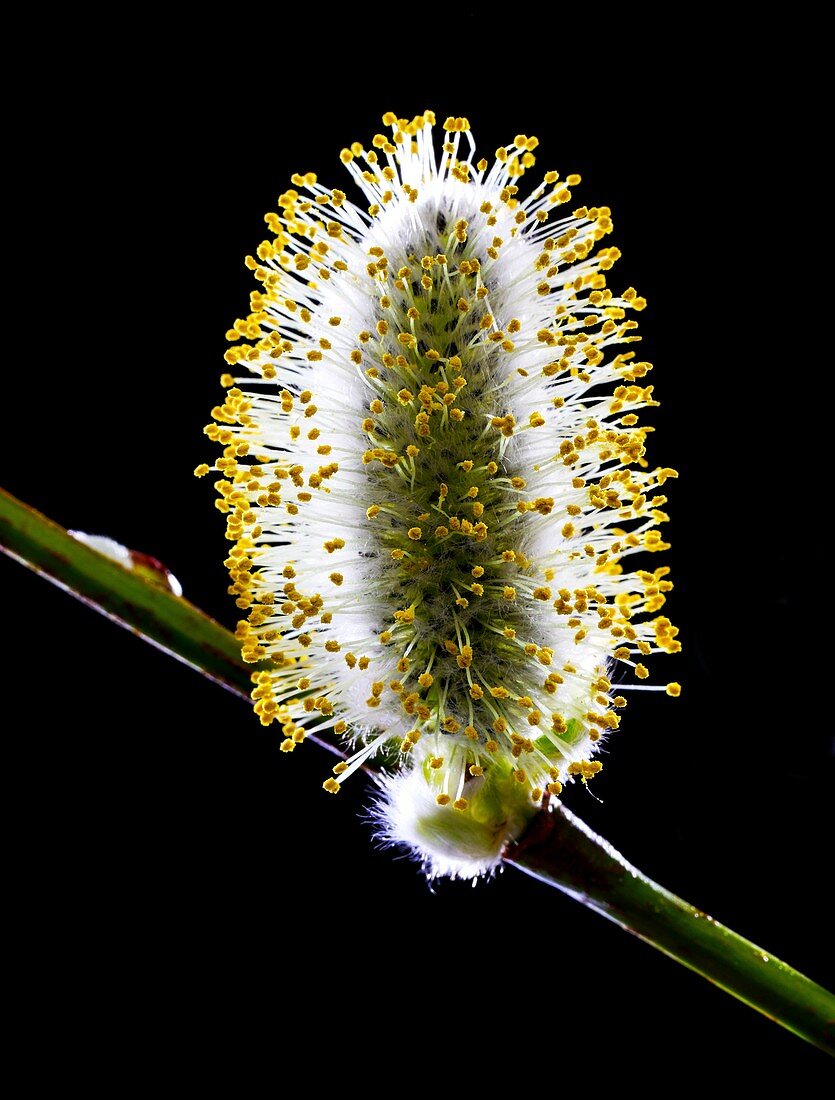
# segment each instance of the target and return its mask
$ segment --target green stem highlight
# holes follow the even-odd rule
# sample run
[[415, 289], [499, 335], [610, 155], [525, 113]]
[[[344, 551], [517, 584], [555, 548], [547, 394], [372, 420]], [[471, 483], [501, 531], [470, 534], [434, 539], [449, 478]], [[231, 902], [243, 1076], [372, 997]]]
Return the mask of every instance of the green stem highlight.
[[[252, 688], [251, 676], [256, 666], [247, 665], [241, 660], [239, 643], [232, 633], [189, 602], [145, 578], [141, 573], [129, 570], [69, 535], [66, 530], [0, 488], [0, 550], [87, 605], [154, 646], [189, 666], [241, 698], [249, 701]], [[312, 735], [307, 738], [341, 758], [344, 753], [335, 745]]]
[[648, 878], [560, 803], [549, 813], [540, 813], [520, 842], [508, 851], [504, 861], [531, 876], [555, 887], [702, 976], [720, 988], [822, 1050], [835, 1055], [835, 996], [762, 948], [755, 945]]
[[[505, 862], [581, 902], [819, 1048], [835, 1055], [835, 997], [803, 975], [648, 879], [559, 803], [551, 813], [539, 814], [529, 832], [508, 852]], [[194, 606], [73, 538], [62, 528], [0, 488], [0, 550], [143, 639], [191, 667], [243, 699], [249, 699], [252, 667], [243, 663], [235, 636]], [[342, 754], [336, 746], [314, 736], [308, 738], [337, 756]]]

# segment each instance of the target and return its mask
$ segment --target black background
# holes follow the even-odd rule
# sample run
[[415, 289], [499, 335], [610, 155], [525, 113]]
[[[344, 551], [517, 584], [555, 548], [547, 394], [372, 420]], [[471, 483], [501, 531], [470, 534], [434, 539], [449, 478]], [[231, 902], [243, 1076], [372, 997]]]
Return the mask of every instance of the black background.
[[[829, 377], [817, 377], [810, 325], [814, 210], [793, 191], [806, 174], [809, 145], [770, 70], [698, 42], [689, 61], [575, 59], [549, 81], [536, 77], [519, 44], [503, 62], [487, 61], [484, 43], [442, 45], [431, 59], [393, 32], [378, 44], [339, 38], [320, 54], [307, 45], [272, 45], [253, 19], [248, 32], [230, 23], [228, 52], [206, 51], [196, 27], [136, 28], [97, 50], [77, 22], [55, 30], [34, 79], [49, 99], [43, 111], [21, 99], [12, 124], [14, 206], [8, 223], [23, 239], [6, 258], [14, 288], [5, 330], [4, 486], [65, 525], [108, 535], [162, 559], [182, 581], [187, 596], [228, 625], [236, 620], [221, 562], [227, 549], [210, 482], [190, 475], [213, 451], [201, 430], [218, 395], [226, 326], [246, 308], [250, 277], [241, 260], [264, 235], [262, 218], [296, 169], [343, 187], [339, 148], [378, 132], [383, 111], [467, 114], [485, 156], [520, 130], [540, 137], [538, 168], [582, 173], [579, 201], [612, 206], [621, 259], [611, 285], [636, 285], [650, 302], [641, 324], [660, 407], [650, 458], [682, 472], [670, 487], [675, 590], [666, 608], [682, 629], [684, 654], [657, 662], [659, 677], [683, 683], [682, 699], [635, 695], [593, 793], [571, 788], [566, 803], [651, 876], [820, 980], [827, 980], [828, 912], [827, 660], [809, 638], [830, 599], [813, 525], [824, 476], [809, 457], [817, 404], [828, 399]], [[328, 1052], [368, 1057], [367, 1041], [418, 1055], [413, 1068], [434, 1081], [430, 1047], [451, 1057], [459, 1070], [498, 1053], [533, 1083], [567, 1061], [592, 1069], [598, 1053], [652, 1068], [661, 1052], [708, 1076], [724, 1065], [811, 1068], [824, 1057], [568, 899], [509, 870], [489, 885], [438, 884], [431, 892], [413, 864], [375, 849], [361, 814], [369, 792], [357, 778], [336, 801], [320, 789], [329, 764], [312, 744], [288, 757], [239, 702], [4, 559], [0, 563], [6, 633], [5, 688], [9, 792], [20, 807], [11, 824], [13, 915], [29, 937], [18, 953], [31, 977], [27, 995], [44, 1011], [104, 1037], [112, 1057], [132, 1060], [134, 1027], [156, 1051], [225, 1028], [252, 1004], [263, 1004], [269, 1045], [310, 1024]], [[315, 88], [327, 89], [327, 106], [314, 107]]]

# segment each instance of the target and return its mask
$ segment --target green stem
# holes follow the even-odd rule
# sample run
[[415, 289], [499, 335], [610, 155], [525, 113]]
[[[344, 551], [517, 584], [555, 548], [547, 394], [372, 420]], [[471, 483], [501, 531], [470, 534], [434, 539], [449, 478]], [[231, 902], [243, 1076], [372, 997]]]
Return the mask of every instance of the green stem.
[[[141, 573], [129, 570], [69, 535], [66, 530], [0, 488], [0, 550], [115, 622], [244, 699], [249, 700], [252, 688], [251, 675], [256, 666], [246, 665], [240, 657], [240, 644], [232, 633], [189, 602], [147, 579]], [[344, 755], [335, 745], [311, 735], [310, 739], [338, 757]]]
[[[545, 883], [553, 885], [823, 1050], [835, 1054], [835, 997], [781, 961], [682, 901], [632, 867], [606, 842], [558, 803], [551, 814], [540, 814], [526, 836], [507, 853], [506, 862]], [[252, 669], [241, 661], [239, 644], [232, 634], [191, 604], [86, 546], [42, 515], [0, 489], [0, 549], [114, 621], [243, 698], [249, 699]], [[341, 756], [337, 747], [313, 736], [315, 743]]]
[[835, 1055], [835, 996], [768, 952], [735, 933], [646, 877], [565, 807], [558, 803], [551, 813], [540, 814], [522, 840], [506, 854], [506, 862], [529, 875], [558, 889], [707, 979], [777, 1023], [829, 1053]]

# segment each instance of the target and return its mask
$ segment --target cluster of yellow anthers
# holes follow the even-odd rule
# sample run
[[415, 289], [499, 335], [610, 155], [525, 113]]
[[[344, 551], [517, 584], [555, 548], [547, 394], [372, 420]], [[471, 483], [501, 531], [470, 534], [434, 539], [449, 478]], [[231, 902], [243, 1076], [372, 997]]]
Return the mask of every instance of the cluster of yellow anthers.
[[363, 207], [307, 175], [296, 175], [266, 220], [270, 235], [246, 261], [261, 286], [251, 294], [251, 312], [228, 331], [230, 373], [221, 379], [228, 392], [206, 433], [221, 445], [218, 507], [228, 515], [230, 590], [247, 616], [237, 627], [246, 660], [266, 663], [254, 676], [256, 710], [263, 722], [279, 721], [289, 752], [310, 732], [330, 729], [351, 739], [355, 752], [323, 785], [332, 792], [373, 754], [385, 751], [391, 775], [380, 811], [384, 835], [412, 845], [434, 873], [473, 874], [490, 868], [539, 803], [574, 776], [586, 781], [601, 768], [592, 757], [627, 701], [613, 675], [647, 679], [646, 654], [679, 650], [675, 627], [659, 612], [671, 587], [665, 568], [624, 570], [626, 558], [667, 548], [658, 530], [670, 468], [648, 468], [638, 410], [657, 403], [644, 379], [651, 366], [623, 347], [638, 340], [631, 314], [646, 305], [632, 288], [615, 295], [605, 281], [619, 251], [596, 246], [613, 228], [608, 208], [570, 207], [578, 177], [550, 171], [524, 196], [518, 181], [534, 164], [537, 139], [523, 135], [479, 161], [466, 118], [447, 118], [440, 150], [433, 143], [434, 116], [428, 112], [411, 120], [383, 116], [392, 133], [342, 150], [341, 158], [366, 201]]

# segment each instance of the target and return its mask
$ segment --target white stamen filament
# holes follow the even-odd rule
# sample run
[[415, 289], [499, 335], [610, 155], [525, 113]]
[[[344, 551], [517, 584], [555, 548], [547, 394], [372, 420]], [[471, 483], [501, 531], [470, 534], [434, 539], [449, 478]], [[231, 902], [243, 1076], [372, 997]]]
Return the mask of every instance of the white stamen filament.
[[679, 649], [675, 628], [659, 612], [670, 586], [665, 569], [626, 571], [621, 563], [632, 554], [663, 550], [661, 486], [675, 471], [648, 468], [637, 412], [657, 402], [642, 380], [651, 368], [623, 346], [637, 339], [628, 312], [645, 306], [633, 289], [613, 295], [604, 276], [620, 253], [597, 245], [612, 228], [609, 208], [580, 208], [554, 219], [580, 178], [550, 172], [526, 198], [518, 198], [518, 181], [534, 165], [537, 140], [523, 135], [497, 150], [494, 165], [478, 160], [467, 120], [448, 118], [440, 159], [433, 144], [433, 114], [410, 120], [383, 116], [393, 134], [342, 151], [341, 158], [369, 206], [367, 210], [308, 175], [296, 175], [267, 221], [270, 235], [247, 261], [260, 286], [251, 296], [251, 312], [229, 331], [228, 364], [255, 377], [223, 377], [227, 393], [206, 433], [222, 445], [218, 505], [228, 518], [230, 590], [248, 616], [237, 627], [246, 660], [267, 663], [253, 675], [255, 708], [263, 723], [280, 722], [285, 752], [328, 725], [357, 749], [324, 785], [331, 792], [382, 749], [400, 756], [377, 812], [383, 837], [412, 846], [432, 874], [475, 875], [490, 871], [545, 797], [558, 797], [564, 781], [590, 779], [601, 767], [593, 758], [625, 702], [610, 678], [618, 664], [644, 680], [643, 655]]

